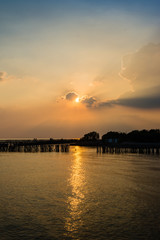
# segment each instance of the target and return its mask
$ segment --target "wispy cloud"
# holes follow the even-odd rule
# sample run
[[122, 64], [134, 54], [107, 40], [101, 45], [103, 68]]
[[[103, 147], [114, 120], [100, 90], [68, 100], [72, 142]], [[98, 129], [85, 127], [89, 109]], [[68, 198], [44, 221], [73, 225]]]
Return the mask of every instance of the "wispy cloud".
[[0, 73], [0, 81], [4, 81], [8, 79], [7, 73], [2, 71]]
[[104, 85], [104, 77], [100, 76], [99, 76], [95, 78], [90, 85], [91, 86], [96, 86], [94, 87], [101, 86], [103, 83]]
[[0, 82], [6, 81], [14, 79], [14, 80], [17, 79], [15, 80], [19, 79], [15, 76], [10, 75], [6, 72], [4, 71], [0, 71]]

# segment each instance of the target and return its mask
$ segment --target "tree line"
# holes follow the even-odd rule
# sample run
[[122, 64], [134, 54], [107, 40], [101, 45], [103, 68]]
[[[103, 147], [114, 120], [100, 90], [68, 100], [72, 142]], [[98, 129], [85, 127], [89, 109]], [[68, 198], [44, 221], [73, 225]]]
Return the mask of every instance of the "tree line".
[[[153, 129], [149, 130], [135, 130], [128, 133], [112, 131], [110, 131], [103, 135], [101, 140], [103, 141], [101, 142], [116, 142], [120, 143], [125, 142], [140, 142], [147, 143], [145, 142], [152, 143], [160, 143], [160, 129]], [[99, 133], [95, 132], [91, 132], [87, 134], [86, 133], [82, 139], [81, 137], [81, 141], [100, 141], [99, 137]]]

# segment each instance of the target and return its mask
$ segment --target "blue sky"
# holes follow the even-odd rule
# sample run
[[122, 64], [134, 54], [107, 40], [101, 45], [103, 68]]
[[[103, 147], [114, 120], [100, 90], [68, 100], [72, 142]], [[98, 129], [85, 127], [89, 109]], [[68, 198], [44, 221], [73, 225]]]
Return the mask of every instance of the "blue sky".
[[147, 18], [152, 18], [159, 17], [159, 11], [160, 3], [158, 0], [146, 1], [148, 0], [134, 1], [126, 0], [124, 1], [120, 0], [115, 1], [99, 0], [64, 0], [55, 1], [53, 0], [36, 0], [32, 1], [30, 0], [26, 1], [22, 0], [13, 0], [15, 1], [8, 0], [0, 1], [1, 8], [0, 9], [1, 14], [1, 18], [9, 19], [23, 19], [32, 17], [34, 18], [39, 17], [37, 18], [45, 17], [49, 16], [53, 14], [57, 15], [63, 13], [72, 13], [70, 12], [86, 13], [95, 9], [100, 10], [105, 10], [105, 11], [114, 9], [119, 10], [125, 11], [146, 17]]

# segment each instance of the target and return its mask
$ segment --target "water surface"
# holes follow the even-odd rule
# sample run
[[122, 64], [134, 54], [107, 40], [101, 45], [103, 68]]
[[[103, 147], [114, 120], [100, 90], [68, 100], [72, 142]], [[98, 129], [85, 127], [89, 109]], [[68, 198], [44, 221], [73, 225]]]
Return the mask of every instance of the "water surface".
[[0, 153], [0, 240], [22, 239], [26, 240], [39, 239], [47, 240], [58, 239], [77, 239], [81, 240], [88, 239], [92, 240], [121, 239], [160, 239], [160, 156], [150, 155], [126, 154], [96, 154], [96, 148], [73, 147], [69, 153]]

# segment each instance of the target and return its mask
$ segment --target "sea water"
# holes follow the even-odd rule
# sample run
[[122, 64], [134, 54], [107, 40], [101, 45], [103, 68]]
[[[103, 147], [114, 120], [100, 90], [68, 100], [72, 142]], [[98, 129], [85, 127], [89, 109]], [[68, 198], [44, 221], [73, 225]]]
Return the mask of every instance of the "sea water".
[[58, 153], [54, 152], [48, 153], [0, 153], [0, 240], [29, 240], [36, 239], [49, 240], [78, 239], [101, 240], [132, 239], [136, 240], [143, 239], [160, 239], [160, 156], [150, 155], [128, 154], [97, 154], [95, 148], [79, 147], [71, 147], [70, 153]]

